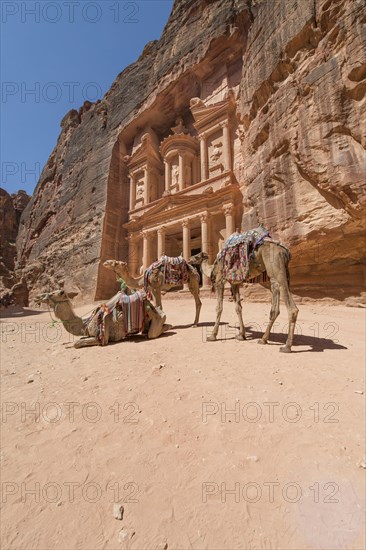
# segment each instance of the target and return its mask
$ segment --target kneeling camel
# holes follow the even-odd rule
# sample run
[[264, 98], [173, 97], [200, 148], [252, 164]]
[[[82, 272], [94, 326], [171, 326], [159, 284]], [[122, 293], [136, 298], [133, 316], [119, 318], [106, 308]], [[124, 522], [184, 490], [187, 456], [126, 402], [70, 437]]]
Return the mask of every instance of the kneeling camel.
[[[145, 281], [151, 290], [157, 307], [162, 307], [162, 303], [161, 292], [165, 290], [169, 290], [176, 287], [176, 284], [166, 283], [164, 280], [164, 272], [159, 268], [154, 268], [154, 263], [145, 271], [145, 275], [136, 278], [130, 275], [128, 267], [126, 263], [122, 261], [112, 260], [107, 260], [102, 264], [106, 268], [112, 270], [115, 274], [123, 279], [127, 286], [133, 289], [140, 289], [144, 287]], [[194, 297], [196, 308], [193, 326], [197, 326], [199, 321], [200, 312], [202, 304], [200, 299], [199, 276], [197, 270], [192, 266], [199, 266], [203, 261], [202, 252], [194, 256], [192, 256], [188, 262], [187, 281], [189, 291]], [[147, 272], [147, 281], [145, 278]]]
[[[121, 310], [116, 310], [105, 315], [103, 321], [104, 326], [102, 342], [99, 336], [98, 322], [98, 314], [102, 308], [116, 302], [116, 298], [122, 293], [117, 293], [105, 306], [101, 306], [94, 311], [92, 315], [86, 318], [78, 317], [74, 312], [70, 300], [78, 294], [73, 292], [67, 293], [63, 290], [56, 291], [39, 295], [36, 300], [39, 303], [45, 303], [53, 309], [56, 318], [60, 319], [66, 331], [75, 336], [79, 336], [82, 338], [76, 342], [73, 347], [78, 348], [100, 345], [106, 345], [110, 342], [119, 342], [131, 335], [126, 330], [126, 324]], [[147, 299], [145, 293], [141, 293], [143, 301], [144, 311], [146, 315], [144, 332], [149, 339], [157, 338], [163, 333], [172, 328], [172, 325], [165, 324], [166, 316], [161, 309], [152, 305]]]

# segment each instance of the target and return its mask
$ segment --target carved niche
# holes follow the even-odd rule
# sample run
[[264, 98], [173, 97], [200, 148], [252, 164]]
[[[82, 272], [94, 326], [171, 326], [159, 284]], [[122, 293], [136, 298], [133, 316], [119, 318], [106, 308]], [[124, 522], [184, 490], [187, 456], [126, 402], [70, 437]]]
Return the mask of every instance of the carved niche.
[[160, 149], [161, 154], [164, 160], [165, 168], [165, 194], [175, 193], [181, 191], [197, 182], [198, 178], [198, 163], [199, 159], [198, 154], [199, 147], [197, 139], [190, 135], [185, 125], [181, 116], [176, 121], [175, 125], [172, 129], [173, 134], [164, 139], [161, 144]]
[[146, 205], [156, 200], [161, 197], [163, 190], [163, 166], [159, 151], [159, 141], [157, 135], [150, 127], [139, 137], [136, 136], [132, 154], [129, 158], [127, 164], [130, 178], [131, 192], [130, 207], [132, 210]]

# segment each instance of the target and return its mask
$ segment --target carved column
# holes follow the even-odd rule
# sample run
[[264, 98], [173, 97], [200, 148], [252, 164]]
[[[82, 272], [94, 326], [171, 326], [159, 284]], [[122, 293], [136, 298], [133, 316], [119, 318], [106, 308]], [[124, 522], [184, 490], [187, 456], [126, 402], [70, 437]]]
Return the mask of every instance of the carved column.
[[[201, 226], [202, 251], [203, 252], [209, 253], [209, 217], [208, 213], [205, 213], [200, 216]], [[206, 275], [202, 273], [203, 277], [203, 285], [206, 289], [210, 287], [210, 279]]]
[[[191, 253], [190, 240], [190, 231], [189, 220], [183, 220], [182, 222], [183, 234], [183, 256], [186, 261], [188, 261], [190, 257]], [[184, 284], [184, 290], [187, 291], [189, 290], [187, 284]]]
[[233, 233], [235, 232], [234, 215], [234, 209], [232, 204], [227, 204], [223, 206], [225, 216], [226, 224], [226, 239]]
[[128, 264], [129, 272], [130, 272], [132, 276], [136, 276], [137, 274], [139, 262], [138, 251], [138, 239], [137, 235], [131, 233], [128, 237], [129, 247]]
[[179, 187], [179, 191], [183, 190], [184, 188], [184, 176], [185, 178], [184, 169], [185, 165], [183, 153], [179, 153], [179, 177], [178, 181]]
[[130, 202], [129, 209], [132, 210], [135, 208], [136, 194], [136, 179], [135, 175], [131, 174], [130, 179]]
[[144, 231], [143, 233], [142, 231], [143, 243], [143, 269], [145, 270], [150, 264], [150, 236], [148, 232]]
[[200, 137], [200, 144], [201, 166], [201, 181], [204, 181], [208, 179], [208, 157], [207, 142], [207, 138], [206, 134], [201, 134]]
[[223, 154], [225, 167], [225, 171], [227, 171], [231, 170], [231, 153], [230, 134], [229, 125], [228, 121], [226, 121], [221, 124], [223, 131]]
[[164, 162], [165, 166], [165, 191], [169, 191], [170, 190], [171, 182], [171, 166], [169, 161], [165, 160]]
[[183, 256], [185, 260], [189, 259], [191, 254], [190, 241], [190, 233], [189, 220], [183, 220], [182, 224], [183, 230]]
[[149, 177], [149, 173], [147, 169], [144, 169], [144, 203], [145, 205], [148, 204], [149, 200], [149, 183], [150, 185]]
[[197, 183], [198, 183], [197, 170], [197, 158], [195, 155], [192, 159], [192, 180], [191, 184], [193, 185]]
[[158, 258], [165, 254], [165, 239], [166, 231], [164, 226], [159, 228], [158, 228], [157, 232], [158, 240]]

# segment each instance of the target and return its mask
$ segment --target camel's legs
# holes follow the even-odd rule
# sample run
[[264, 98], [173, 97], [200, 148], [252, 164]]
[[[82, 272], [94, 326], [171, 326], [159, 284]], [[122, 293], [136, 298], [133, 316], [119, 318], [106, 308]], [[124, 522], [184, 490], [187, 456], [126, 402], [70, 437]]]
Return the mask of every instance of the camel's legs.
[[286, 282], [281, 285], [282, 295], [283, 299], [285, 302], [288, 311], [289, 325], [289, 330], [287, 340], [285, 346], [281, 347], [279, 351], [286, 353], [290, 353], [293, 340], [294, 332], [298, 313], [298, 309], [294, 301], [286, 280]]
[[240, 293], [240, 286], [236, 284], [232, 284], [231, 287], [233, 296], [235, 303], [235, 307], [236, 311], [239, 321], [239, 329], [240, 327], [239, 333], [236, 337], [237, 340], [245, 340], [245, 328], [242, 316], [242, 309]]
[[202, 307], [202, 303], [200, 299], [200, 293], [199, 282], [196, 278], [190, 277], [188, 283], [189, 290], [193, 296], [195, 301], [196, 309], [195, 318], [193, 326], [196, 327], [198, 326], [199, 319], [201, 307]]
[[217, 286], [216, 284], [217, 304], [216, 311], [217, 315], [215, 325], [211, 335], [207, 338], [207, 341], [216, 341], [217, 336], [219, 328], [220, 320], [222, 314], [223, 308], [223, 306], [224, 284], [218, 284]]
[[93, 346], [100, 345], [98, 341], [95, 337], [87, 337], [79, 340], [74, 343], [74, 347], [78, 349], [80, 348]]
[[268, 324], [265, 332], [262, 337], [258, 342], [260, 344], [267, 344], [270, 334], [273, 325], [280, 312], [280, 288], [279, 284], [276, 280], [272, 279], [271, 280], [272, 304], [270, 314], [270, 320]]
[[158, 284], [157, 286], [152, 287], [152, 290], [151, 288], [154, 297], [155, 303], [156, 306], [161, 308], [162, 309], [161, 289], [161, 288]]
[[[291, 350], [296, 321], [298, 313], [298, 309], [292, 297], [289, 287], [288, 260], [289, 261], [287, 254], [281, 248], [276, 245], [272, 246], [264, 246], [260, 249], [264, 265], [271, 281], [272, 299], [272, 306], [270, 322], [265, 333], [262, 338], [264, 344], [268, 338], [269, 332], [274, 322], [275, 316], [272, 323], [272, 315], [274, 316], [277, 308], [274, 300], [278, 301], [278, 310], [279, 308], [279, 297], [279, 293], [285, 302], [288, 311], [289, 323], [289, 328], [288, 337], [285, 346], [279, 348], [281, 352], [289, 353]], [[273, 281], [277, 284], [279, 288], [274, 293]]]

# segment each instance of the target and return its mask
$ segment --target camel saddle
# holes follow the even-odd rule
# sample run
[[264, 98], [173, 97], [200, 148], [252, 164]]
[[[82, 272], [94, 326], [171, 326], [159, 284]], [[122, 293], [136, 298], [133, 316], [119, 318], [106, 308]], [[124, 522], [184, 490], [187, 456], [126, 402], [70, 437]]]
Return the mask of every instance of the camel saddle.
[[104, 345], [105, 321], [105, 317], [112, 313], [115, 319], [122, 313], [126, 336], [142, 332], [145, 323], [147, 307], [154, 307], [148, 303], [146, 293], [143, 291], [137, 291], [130, 295], [128, 295], [122, 291], [118, 292], [113, 298], [106, 303], [99, 306], [94, 310], [88, 318], [84, 320], [85, 333], [88, 335], [87, 326], [94, 317], [97, 317], [97, 338], [101, 345]]
[[226, 280], [231, 283], [236, 283], [247, 282], [249, 278], [250, 262], [253, 258], [253, 253], [265, 242], [272, 242], [284, 248], [289, 253], [288, 249], [281, 243], [272, 239], [268, 230], [261, 226], [242, 233], [234, 233], [225, 241], [223, 249], [218, 254], [215, 263], [219, 261], [223, 260], [223, 274]]
[[182, 256], [174, 257], [163, 255], [146, 269], [144, 277], [144, 286], [147, 291], [149, 288], [149, 280], [150, 276], [154, 270], [158, 270], [163, 273], [163, 284], [176, 286], [180, 286], [188, 282], [189, 274], [193, 274], [198, 278], [199, 276], [198, 271], [185, 260]]

